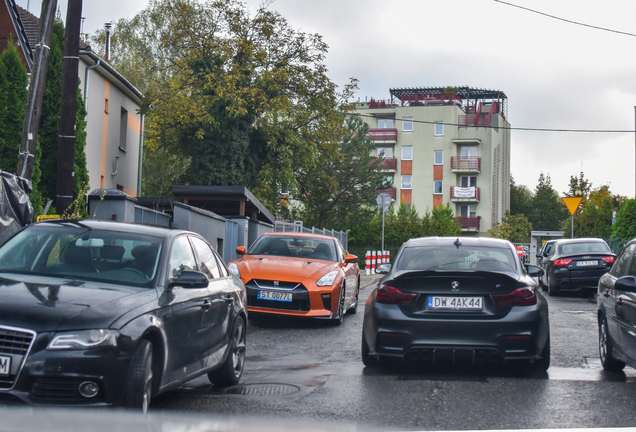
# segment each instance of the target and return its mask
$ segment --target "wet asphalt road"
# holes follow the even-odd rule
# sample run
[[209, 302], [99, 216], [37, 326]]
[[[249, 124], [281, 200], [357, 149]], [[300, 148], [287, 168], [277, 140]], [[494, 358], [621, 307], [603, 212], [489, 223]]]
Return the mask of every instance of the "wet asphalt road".
[[[194, 412], [241, 418], [261, 418], [266, 425], [268, 420], [297, 420], [356, 424], [361, 431], [367, 428], [383, 430], [432, 430], [621, 427], [636, 426], [636, 371], [628, 367], [624, 372], [609, 373], [602, 370], [597, 351], [596, 303], [594, 297], [575, 293], [549, 298], [552, 348], [551, 366], [547, 374], [528, 374], [522, 371], [498, 368], [465, 370], [458, 368], [432, 371], [368, 370], [361, 364], [360, 355], [363, 303], [373, 287], [369, 284], [361, 292], [358, 314], [347, 316], [342, 326], [334, 327], [325, 322], [267, 317], [250, 317], [245, 371], [240, 386], [225, 389], [212, 387], [205, 376], [194, 380], [182, 389], [152, 399], [151, 412]], [[363, 277], [363, 284], [373, 282], [372, 277]]]

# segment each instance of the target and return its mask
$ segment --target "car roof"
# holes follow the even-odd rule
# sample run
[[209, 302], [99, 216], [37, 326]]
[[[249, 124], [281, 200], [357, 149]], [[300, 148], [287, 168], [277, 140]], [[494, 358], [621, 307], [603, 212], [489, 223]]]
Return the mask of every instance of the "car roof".
[[486, 237], [422, 237], [420, 238], [414, 238], [407, 241], [405, 247], [433, 246], [452, 245], [458, 240], [465, 246], [499, 247], [510, 247], [513, 245], [508, 240]]
[[290, 237], [301, 237], [321, 239], [330, 240], [338, 240], [334, 237], [320, 234], [309, 233], [291, 232], [268, 232], [263, 234], [263, 236], [273, 236], [271, 235]]
[[190, 231], [174, 228], [151, 225], [133, 223], [127, 222], [99, 220], [87, 219], [85, 220], [72, 221], [66, 220], [48, 220], [32, 224], [32, 226], [40, 225], [69, 225], [82, 226], [94, 229], [101, 229], [115, 231], [150, 235], [164, 237], [172, 237], [182, 233], [197, 234]]

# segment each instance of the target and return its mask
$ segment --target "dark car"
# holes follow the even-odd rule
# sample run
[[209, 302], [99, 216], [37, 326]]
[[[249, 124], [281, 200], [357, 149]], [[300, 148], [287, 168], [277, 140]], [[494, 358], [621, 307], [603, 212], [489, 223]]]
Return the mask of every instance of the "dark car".
[[547, 287], [549, 295], [558, 295], [561, 290], [578, 290], [588, 288], [595, 290], [602, 275], [609, 271], [616, 257], [604, 240], [596, 238], [581, 238], [577, 239], [561, 239], [556, 241], [553, 246], [553, 254], [543, 257], [542, 265], [544, 272], [543, 284]]
[[545, 265], [549, 257], [554, 254], [555, 249], [554, 249], [557, 239], [555, 239], [546, 241], [540, 251], [536, 255], [536, 265], [544, 270], [544, 275], [538, 278], [539, 284], [543, 291], [547, 291], [547, 285], [545, 281]]
[[625, 246], [613, 265], [610, 271], [602, 276], [599, 281], [597, 295], [599, 335], [599, 353], [603, 367], [607, 370], [621, 370], [627, 364], [636, 369], [636, 260], [634, 256], [636, 249], [636, 238]]
[[227, 268], [211, 246], [200, 235], [187, 231], [106, 221], [87, 220], [43, 222], [29, 226], [0, 246], [0, 397], [0, 402], [56, 406], [90, 406], [121, 405], [146, 411], [152, 397], [179, 386], [205, 372], [215, 385], [237, 384], [243, 371], [247, 314], [245, 286]]
[[427, 237], [408, 240], [400, 249], [393, 264], [382, 264], [376, 268], [376, 272], [385, 274], [367, 300], [364, 315], [362, 341], [362, 359], [365, 366], [372, 367], [393, 360], [425, 365], [468, 364], [487, 364], [517, 361], [546, 371], [550, 363], [550, 337], [547, 302], [533, 278], [543, 273], [537, 266], [521, 264], [512, 243], [504, 240], [488, 238]]

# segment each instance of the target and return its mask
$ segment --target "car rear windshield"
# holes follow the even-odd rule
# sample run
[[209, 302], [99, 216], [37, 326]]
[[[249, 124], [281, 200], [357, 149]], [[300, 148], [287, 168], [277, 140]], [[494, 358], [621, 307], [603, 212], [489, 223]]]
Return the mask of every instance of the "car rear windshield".
[[5, 272], [76, 279], [145, 287], [154, 286], [151, 282], [157, 275], [159, 258], [162, 246], [162, 238], [134, 233], [95, 229], [83, 226], [79, 222], [55, 225], [34, 225], [20, 232], [0, 247], [0, 272]]
[[457, 247], [453, 245], [443, 246], [436, 245], [434, 246], [406, 247], [395, 264], [397, 270], [414, 270], [418, 271], [431, 270], [465, 270], [511, 272], [516, 270], [516, 259], [511, 249], [503, 247], [465, 246]]
[[561, 255], [575, 254], [590, 253], [594, 252], [599, 253], [604, 253], [611, 252], [608, 245], [603, 242], [581, 242], [579, 243], [575, 243], [559, 245], [559, 251]]
[[296, 257], [337, 262], [338, 260], [334, 240], [307, 237], [283, 236], [266, 235], [259, 238], [247, 253], [250, 255], [264, 255], [290, 257]]

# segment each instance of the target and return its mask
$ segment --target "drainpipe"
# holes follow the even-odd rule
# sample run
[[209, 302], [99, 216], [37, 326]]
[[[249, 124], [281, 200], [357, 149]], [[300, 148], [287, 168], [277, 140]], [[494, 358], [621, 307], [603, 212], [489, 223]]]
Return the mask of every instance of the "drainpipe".
[[98, 59], [96, 63], [92, 66], [88, 67], [85, 71], [84, 94], [84, 105], [87, 112], [88, 112], [88, 104], [89, 82], [89, 71], [99, 66], [101, 62], [101, 59]]
[[138, 174], [138, 181], [137, 196], [139, 197], [141, 194], [142, 169], [143, 153], [144, 126], [145, 116], [142, 113], [141, 118], [141, 128], [139, 141]]

